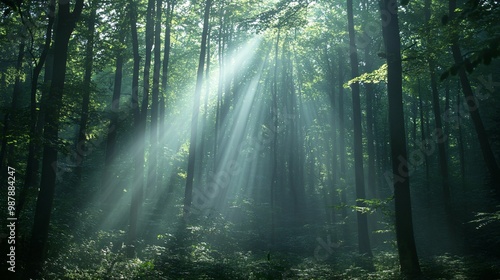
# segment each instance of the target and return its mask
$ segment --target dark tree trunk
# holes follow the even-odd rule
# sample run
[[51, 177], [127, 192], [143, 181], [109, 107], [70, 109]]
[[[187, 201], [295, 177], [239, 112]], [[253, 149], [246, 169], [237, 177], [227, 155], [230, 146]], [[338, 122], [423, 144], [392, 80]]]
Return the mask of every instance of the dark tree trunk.
[[[417, 276], [421, 274], [414, 238], [409, 180], [408, 175], [408, 169], [401, 168], [403, 164], [400, 159], [407, 161], [406, 143], [402, 97], [402, 69], [401, 58], [400, 39], [396, 0], [381, 0], [380, 5], [381, 17], [383, 29], [383, 36], [387, 59], [387, 85], [389, 104], [389, 132], [390, 136], [394, 194], [395, 205], [396, 235], [401, 271], [404, 275], [411, 277]], [[400, 174], [400, 167], [405, 174]]]
[[[344, 96], [344, 90], [343, 86], [344, 80], [343, 63], [342, 50], [338, 49], [338, 104], [339, 112], [338, 110], [339, 118], [339, 150], [340, 170], [340, 174], [339, 176], [341, 184], [342, 191], [341, 192], [341, 199], [342, 205], [347, 206], [347, 196], [346, 192], [347, 190], [345, 182], [347, 178], [346, 177], [346, 151], [345, 140], [346, 136], [345, 129]], [[351, 236], [349, 232], [348, 226], [346, 222], [347, 218], [347, 207], [342, 207], [341, 213], [343, 221], [345, 222], [343, 226], [343, 237], [346, 243], [349, 244], [351, 243]]]
[[[462, 184], [465, 184], [465, 160], [464, 143], [463, 136], [461, 119], [462, 117], [460, 113], [460, 110], [457, 110], [456, 115], [457, 116], [456, 121], [457, 121], [456, 125], [458, 129], [457, 141], [458, 149], [459, 149], [460, 167], [462, 182]], [[459, 89], [460, 85], [460, 81], [459, 80], [459, 85], [457, 88], [457, 97], [456, 95], [457, 108], [459, 108], [461, 102]]]
[[[351, 84], [352, 93], [353, 111], [354, 145], [355, 182], [356, 184], [356, 195], [357, 199], [366, 199], [364, 181], [363, 161], [361, 117], [360, 92], [359, 83], [356, 83]], [[358, 57], [356, 48], [355, 37], [352, 0], [347, 0], [347, 7], [348, 27], [350, 46], [349, 50], [350, 54], [351, 78], [355, 78], [359, 75], [358, 68]], [[372, 255], [368, 230], [367, 214], [357, 210], [358, 241], [359, 251], [362, 254]], [[359, 207], [363, 207], [364, 203], [357, 200], [356, 205]]]
[[[463, 66], [458, 69], [459, 78], [462, 86], [462, 88], [472, 121], [475, 128], [484, 160], [491, 177], [492, 185], [493, 189], [500, 195], [500, 171], [495, 158], [485, 129], [478, 109], [477, 99], [474, 97], [470, 82]], [[463, 62], [463, 59], [457, 36], [453, 36], [451, 48], [455, 64], [460, 66]], [[449, 0], [449, 18], [451, 19], [455, 18], [454, 11], [456, 7], [456, 0]]]
[[[112, 167], [116, 158], [116, 149], [117, 135], [120, 105], [120, 99], [122, 88], [122, 82], [124, 58], [124, 50], [120, 48], [116, 52], [115, 70], [113, 94], [111, 102], [110, 122], [108, 128], [108, 133], [106, 141], [106, 150], [103, 175], [102, 197], [102, 201], [107, 213], [109, 213], [119, 199], [120, 193], [119, 185], [113, 183], [116, 176], [113, 175], [113, 169]], [[125, 41], [125, 34], [126, 28], [122, 26], [119, 35], [119, 41], [122, 45]]]
[[[129, 221], [129, 230], [127, 238], [127, 257], [132, 258], [135, 254], [135, 248], [137, 236], [138, 220], [139, 212], [142, 204], [144, 187], [144, 150], [138, 151], [134, 157], [134, 173], [136, 177], [137, 183], [135, 186], [131, 186], [132, 194]], [[136, 3], [131, 0], [129, 7], [132, 45], [134, 66], [133, 64], [132, 89], [131, 107], [134, 119], [134, 133], [140, 138], [144, 136], [145, 127], [139, 106], [139, 98], [138, 94], [139, 82], [139, 73], [140, 61], [137, 28], [137, 10]]]
[[[165, 119], [166, 115], [166, 108], [167, 104], [166, 100], [168, 96], [168, 77], [169, 73], [168, 71], [170, 59], [171, 37], [171, 24], [174, 10], [175, 0], [167, 0], [167, 7], [165, 27], [165, 38], [163, 58], [162, 66], [161, 87], [159, 107], [159, 127], [158, 132], [160, 136], [160, 140], [166, 137]], [[161, 157], [160, 161], [159, 166], [165, 166], [164, 162], [165, 158], [162, 152], [164, 147], [164, 141], [159, 142], [159, 154]], [[163, 174], [165, 174], [163, 168], [158, 169], [158, 175], [161, 180]], [[168, 180], [166, 184], [169, 184]]]
[[[444, 134], [440, 108], [439, 95], [435, 73], [435, 61], [430, 55], [428, 58], [428, 63], [431, 86], [433, 112], [436, 125], [435, 130], [435, 134], [441, 136], [437, 139], [438, 149], [438, 157], [441, 179], [442, 177], [442, 188], [445, 211], [448, 217], [451, 218], [451, 204], [448, 167], [445, 144], [446, 145], [448, 136]], [[426, 0], [424, 10], [426, 23], [429, 24], [431, 13], [431, 0]]]
[[196, 155], [196, 150], [198, 126], [198, 121], [200, 102], [200, 98], [203, 80], [203, 74], [206, 51], [210, 10], [211, 6], [211, 0], [206, 0], [204, 12], [204, 19], [200, 53], [197, 74], [197, 78], [193, 106], [193, 113], [191, 123], [191, 131], [189, 151], [187, 174], [184, 201], [184, 209], [183, 213], [185, 218], [189, 217], [192, 200], [192, 197]]
[[[17, 167], [17, 164], [13, 163], [14, 145], [7, 146], [7, 142], [9, 141], [9, 134], [14, 135], [8, 130], [16, 129], [16, 124], [19, 117], [19, 98], [22, 93], [20, 74], [22, 70], [22, 63], [24, 59], [25, 47], [26, 45], [24, 41], [20, 41], [17, 59], [16, 64], [16, 70], [18, 74], [16, 74], [13, 91], [12, 93], [11, 106], [7, 114], [6, 113], [3, 122], [4, 126], [3, 133], [2, 145], [0, 153], [0, 170], [5, 170], [4, 165], [5, 158], [7, 161], [7, 166], [13, 167]], [[0, 177], [3, 179], [3, 173]]]
[[[140, 124], [137, 125], [138, 130], [137, 132], [139, 136], [139, 151], [137, 156], [137, 160], [142, 163], [143, 167], [142, 176], [140, 177], [141, 181], [144, 179], [145, 166], [144, 168], [145, 160], [146, 138], [146, 126], [148, 111], [150, 88], [150, 72], [152, 56], [152, 49], [154, 41], [154, 33], [155, 23], [154, 19], [155, 13], [155, 0], [148, 0], [146, 15], [145, 40], [145, 61], [143, 75], [143, 93], [140, 114]], [[151, 189], [149, 185], [150, 182], [148, 174], [146, 174], [147, 180], [144, 190], [147, 194]], [[148, 165], [148, 172], [149, 170], [151, 165]]]
[[79, 160], [76, 168], [75, 169], [76, 183], [75, 185], [77, 189], [81, 183], [83, 163], [85, 156], [86, 133], [88, 124], [91, 87], [91, 81], [93, 69], [94, 40], [96, 13], [98, 2], [97, 0], [93, 0], [91, 3], [91, 13], [87, 23], [88, 33], [85, 52], [85, 60], [84, 64], [85, 70], [83, 84], [83, 97], [80, 117], [79, 128], [76, 145], [75, 146]]
[[218, 47], [218, 59], [219, 69], [218, 71], [219, 75], [217, 93], [216, 118], [215, 122], [214, 143], [214, 148], [213, 146], [214, 154], [214, 163], [213, 168], [215, 171], [219, 163], [218, 143], [220, 143], [220, 139], [222, 124], [222, 113], [223, 101], [222, 97], [224, 89], [224, 50], [223, 52], [224, 45], [223, 36], [224, 30], [223, 10], [224, 12], [223, 5], [224, 1], [220, 1], [219, 12], [219, 27], [217, 43]]
[[156, 0], [156, 12], [154, 36], [154, 60], [153, 83], [152, 93], [151, 112], [150, 141], [150, 155], [148, 165], [148, 188], [155, 190], [157, 185], [158, 167], [157, 165], [159, 149], [158, 136], [159, 97], [160, 89], [160, 80], [161, 58], [161, 32], [162, 0]]
[[437, 83], [434, 72], [434, 66], [432, 62], [433, 61], [429, 61], [430, 75], [432, 96], [432, 100], [433, 112], [436, 125], [435, 130], [436, 135], [441, 135], [438, 140], [438, 157], [439, 163], [440, 173], [442, 180], [442, 189], [444, 200], [445, 205], [445, 209], [448, 215], [452, 214], [450, 208], [451, 204], [449, 180], [448, 171], [448, 167], [445, 144], [446, 144], [447, 137], [444, 133], [443, 128], [441, 117], [441, 113], [439, 101], [439, 93], [437, 87]]
[[30, 252], [31, 274], [33, 278], [38, 278], [43, 261], [49, 230], [49, 226], [56, 183], [58, 166], [57, 161], [57, 151], [59, 120], [65, 81], [66, 68], [66, 64], [68, 56], [68, 46], [71, 34], [82, 11], [83, 7], [83, 0], [77, 0], [73, 12], [70, 12], [70, 3], [67, 1], [59, 1], [58, 6], [58, 24], [55, 32], [54, 51], [58, 55], [54, 57], [53, 68], [53, 75], [48, 98], [48, 102], [46, 103], [44, 137], [47, 141], [44, 145], [43, 154], [41, 181], [36, 205], [34, 221], [31, 239]]
[[[420, 84], [420, 80], [418, 80], [418, 94], [420, 114], [420, 123], [421, 139], [422, 145], [426, 145], [426, 141], [425, 143], [426, 138], [425, 127], [424, 125], [426, 121], [424, 119], [424, 115], [423, 98]], [[428, 188], [429, 182], [429, 170], [428, 157], [427, 153], [422, 153], [424, 154], [424, 158], [426, 175], [426, 185]]]
[[48, 15], [48, 21], [45, 34], [45, 40], [42, 52], [39, 59], [36, 63], [32, 73], [30, 97], [30, 133], [27, 163], [25, 181], [19, 197], [16, 209], [16, 216], [18, 218], [23, 208], [28, 194], [28, 190], [36, 184], [39, 162], [37, 156], [40, 146], [39, 140], [40, 136], [37, 125], [38, 124], [36, 94], [38, 85], [38, 81], [41, 71], [42, 70], [49, 51], [52, 38], [52, 29], [54, 21], [55, 5], [55, 0], [51, 0], [48, 7], [49, 10]]
[[[374, 88], [374, 84], [367, 83], [365, 88], [366, 90], [366, 135], [367, 143], [368, 165], [368, 171], [367, 175], [368, 181], [367, 183], [368, 193], [371, 198], [377, 197], [376, 175], [375, 160], [375, 148], [374, 125], [373, 98], [375, 93]], [[367, 64], [366, 73], [372, 70], [368, 67], [372, 64], [368, 62], [372, 59], [370, 57], [369, 46], [365, 50], [365, 61]]]
[[274, 245], [275, 241], [275, 204], [276, 190], [278, 183], [278, 121], [277, 91], [278, 53], [279, 48], [280, 34], [280, 28], [278, 30], [275, 47], [275, 52], [273, 73], [271, 114], [273, 131], [272, 148], [272, 161], [270, 193], [271, 215], [271, 244]]
[[210, 21], [209, 24], [207, 37], [206, 56], [205, 82], [204, 110], [204, 113], [202, 119], [201, 131], [200, 144], [198, 168], [196, 172], [194, 180], [201, 181], [203, 173], [205, 166], [204, 164], [205, 150], [207, 142], [206, 135], [206, 131], [208, 123], [208, 108], [210, 85], [209, 73], [210, 71], [210, 53], [211, 55], [210, 40], [211, 36], [210, 35], [211, 30]]

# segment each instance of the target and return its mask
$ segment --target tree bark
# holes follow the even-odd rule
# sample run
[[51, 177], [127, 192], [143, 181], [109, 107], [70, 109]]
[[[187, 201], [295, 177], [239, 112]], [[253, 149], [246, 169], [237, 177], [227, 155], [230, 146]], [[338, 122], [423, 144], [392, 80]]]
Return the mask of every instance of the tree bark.
[[[117, 184], [113, 184], [113, 178], [117, 178], [113, 174], [114, 172], [112, 167], [116, 158], [116, 148], [120, 103], [120, 99], [122, 88], [123, 67], [124, 61], [124, 50], [120, 48], [116, 52], [114, 84], [113, 92], [110, 109], [110, 122], [108, 128], [108, 133], [106, 141], [106, 150], [103, 175], [102, 198], [103, 206], [107, 208], [106, 212], [109, 213], [119, 199], [120, 193], [120, 189]], [[125, 27], [121, 27], [119, 34], [119, 41], [122, 45], [125, 41]]]
[[[134, 172], [137, 182], [136, 186], [131, 186], [132, 192], [129, 220], [129, 230], [127, 238], [127, 257], [131, 258], [135, 256], [135, 248], [137, 236], [138, 218], [143, 199], [144, 185], [144, 150], [139, 149], [134, 157]], [[133, 67], [132, 86], [132, 91], [131, 108], [134, 119], [134, 129], [135, 135], [139, 135], [139, 139], [144, 136], [145, 126], [139, 105], [139, 98], [138, 94], [139, 82], [139, 74], [140, 60], [138, 43], [137, 24], [137, 8], [134, 0], [130, 0], [129, 8], [133, 55], [133, 59], [134, 63]]]
[[403, 164], [398, 160], [401, 159], [407, 162], [406, 140], [404, 122], [404, 117], [402, 97], [402, 71], [399, 26], [397, 11], [398, 5], [396, 0], [381, 0], [380, 3], [383, 36], [387, 60], [387, 85], [389, 104], [389, 126], [390, 144], [392, 162], [394, 195], [395, 205], [396, 235], [401, 271], [405, 276], [412, 277], [419, 276], [421, 272], [414, 239], [409, 179], [408, 176], [408, 169], [402, 168], [403, 174], [398, 171]]
[[40, 146], [39, 140], [40, 136], [37, 125], [38, 124], [37, 107], [36, 97], [39, 77], [45, 63], [50, 47], [52, 40], [52, 29], [55, 17], [54, 18], [55, 8], [55, 0], [50, 0], [48, 7], [49, 10], [48, 15], [48, 21], [45, 34], [45, 40], [42, 52], [39, 59], [36, 63], [32, 73], [30, 99], [30, 133], [27, 163], [25, 181], [21, 190], [16, 210], [16, 216], [18, 218], [23, 208], [28, 194], [28, 190], [36, 184], [39, 162], [37, 156]]
[[[17, 164], [14, 164], [12, 159], [14, 152], [14, 145], [7, 145], [9, 134], [13, 135], [8, 131], [14, 128], [15, 130], [19, 112], [19, 97], [22, 93], [20, 75], [21, 70], [22, 72], [22, 63], [24, 59], [25, 47], [26, 45], [23, 39], [19, 45], [17, 60], [15, 69], [17, 73], [15, 78], [14, 87], [12, 92], [11, 107], [7, 114], [5, 114], [3, 124], [4, 124], [2, 145], [0, 153], [0, 169], [4, 171], [4, 164], [5, 158], [7, 161], [7, 166], [12, 166], [16, 167]], [[0, 177], [3, 179], [3, 173]]]
[[150, 141], [150, 156], [148, 164], [148, 188], [155, 190], [157, 185], [158, 174], [158, 165], [157, 167], [159, 149], [158, 136], [159, 97], [160, 89], [160, 80], [161, 58], [161, 32], [162, 0], [156, 0], [156, 12], [154, 36], [154, 60], [153, 83], [152, 93], [151, 112]]
[[[472, 121], [477, 135], [484, 160], [491, 177], [491, 185], [498, 195], [500, 195], [500, 171], [487, 136], [478, 108], [478, 100], [474, 97], [470, 82], [465, 71], [464, 67], [460, 67], [458, 70], [459, 77]], [[463, 62], [463, 60], [457, 36], [453, 36], [451, 48], [455, 64], [460, 66]], [[456, 0], [449, 0], [449, 18], [454, 20], [455, 16], [454, 13], [456, 6]]]
[[84, 64], [85, 70], [83, 84], [83, 95], [78, 134], [75, 147], [79, 158], [78, 164], [75, 170], [76, 181], [75, 185], [77, 189], [81, 183], [83, 161], [85, 157], [86, 132], [88, 123], [91, 88], [91, 81], [93, 69], [94, 40], [96, 13], [98, 2], [97, 0], [93, 0], [90, 5], [91, 13], [87, 23], [88, 34], [85, 52], [85, 60]]
[[57, 151], [59, 120], [65, 81], [66, 68], [66, 64], [68, 56], [68, 46], [71, 34], [82, 11], [83, 7], [83, 0], [77, 0], [73, 12], [70, 12], [70, 2], [60, 0], [58, 4], [58, 22], [55, 33], [54, 50], [57, 55], [54, 57], [53, 68], [53, 75], [48, 98], [46, 105], [46, 110], [44, 136], [46, 140], [43, 151], [42, 172], [41, 181], [36, 205], [34, 221], [31, 239], [30, 252], [31, 273], [33, 278], [38, 278], [43, 261], [48, 236], [50, 220], [57, 176]]
[[[441, 118], [441, 114], [439, 98], [439, 94], [437, 86], [437, 81], [435, 75], [435, 62], [431, 54], [427, 57], [428, 63], [431, 86], [433, 112], [436, 126], [435, 131], [437, 135], [441, 135], [437, 142], [438, 148], [438, 157], [441, 179], [442, 177], [442, 189], [445, 211], [448, 217], [451, 218], [451, 204], [449, 180], [449, 176], [446, 152], [446, 147], [445, 147], [448, 136], [444, 132]], [[425, 4], [424, 11], [426, 24], [429, 24], [431, 13], [431, 0], [425, 0]]]
[[196, 155], [196, 150], [198, 125], [198, 121], [200, 102], [200, 98], [203, 80], [203, 74], [206, 51], [206, 47], [208, 32], [209, 19], [211, 3], [211, 0], [206, 0], [204, 12], [204, 19], [201, 44], [201, 48], [199, 58], [197, 74], [197, 78], [194, 97], [192, 118], [191, 123], [191, 131], [189, 151], [187, 175], [186, 181], [184, 201], [184, 218], [187, 218], [191, 212], [190, 210], [192, 201], [192, 197]]
[[343, 237], [346, 243], [349, 244], [351, 243], [350, 233], [346, 221], [348, 217], [347, 214], [347, 197], [346, 190], [347, 192], [346, 183], [346, 151], [345, 140], [346, 136], [345, 129], [345, 123], [344, 100], [344, 90], [343, 86], [344, 80], [344, 74], [343, 70], [344, 66], [342, 62], [343, 58], [341, 54], [342, 50], [338, 49], [338, 104], [339, 112], [338, 110], [339, 118], [339, 150], [340, 170], [340, 174], [339, 176], [342, 190], [341, 193], [341, 201], [343, 206], [341, 212], [342, 218], [344, 222], [343, 229]]
[[[353, 108], [354, 150], [355, 177], [356, 191], [356, 195], [357, 199], [363, 199], [366, 198], [365, 192], [364, 179], [363, 162], [361, 116], [360, 93], [359, 83], [351, 83]], [[348, 31], [350, 44], [349, 45], [351, 72], [351, 78], [355, 78], [359, 75], [358, 66], [358, 57], [356, 48], [353, 15], [353, 7], [352, 0], [347, 0]], [[357, 210], [358, 242], [359, 252], [372, 257], [368, 229], [367, 214]], [[365, 205], [362, 201], [357, 200], [356, 204], [359, 208]]]

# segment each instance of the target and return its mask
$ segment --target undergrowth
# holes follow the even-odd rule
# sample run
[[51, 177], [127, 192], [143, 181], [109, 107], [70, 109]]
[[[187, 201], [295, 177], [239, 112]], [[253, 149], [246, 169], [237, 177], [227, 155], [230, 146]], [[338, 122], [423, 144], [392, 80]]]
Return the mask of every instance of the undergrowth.
[[[140, 242], [137, 246], [137, 257], [127, 258], [125, 254], [124, 231], [101, 232], [78, 243], [74, 242], [59, 251], [57, 255], [52, 257], [46, 262], [44, 279], [208, 279], [220, 280], [227, 279], [235, 280], [242, 279], [399, 279], [403, 279], [398, 270], [398, 260], [396, 252], [388, 250], [382, 251], [375, 251], [372, 259], [348, 251], [341, 247], [337, 248], [328, 258], [320, 260], [314, 258], [313, 254], [300, 254], [294, 251], [264, 250], [240, 250], [237, 240], [221, 227], [191, 226], [176, 234], [168, 234], [158, 235], [153, 245]], [[446, 254], [420, 259], [424, 279], [500, 279], [500, 261], [482, 256], [461, 256]]]

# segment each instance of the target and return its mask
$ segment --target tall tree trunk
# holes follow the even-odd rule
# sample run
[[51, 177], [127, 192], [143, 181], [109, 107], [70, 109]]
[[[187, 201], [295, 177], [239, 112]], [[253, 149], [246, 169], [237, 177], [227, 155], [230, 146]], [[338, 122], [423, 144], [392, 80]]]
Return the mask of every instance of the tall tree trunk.
[[[424, 125], [426, 121], [424, 119], [424, 114], [423, 99], [420, 82], [420, 78], [418, 81], [418, 97], [419, 101], [420, 117], [420, 125], [421, 139], [422, 145], [426, 145], [426, 138], [425, 127]], [[428, 188], [429, 184], [429, 170], [428, 157], [427, 153], [422, 153], [424, 154], [424, 158], [426, 175], [426, 179], [425, 183]]]
[[[357, 199], [356, 204], [359, 207], [363, 207], [364, 203], [358, 200], [366, 198], [365, 192], [364, 179], [363, 162], [361, 116], [360, 93], [359, 83], [355, 83], [351, 84], [352, 93], [353, 111], [354, 145], [355, 182], [356, 184], [356, 195]], [[358, 57], [356, 48], [353, 15], [353, 7], [352, 0], [347, 0], [347, 7], [348, 27], [350, 46], [349, 50], [350, 54], [351, 78], [355, 78], [359, 75], [358, 68]], [[359, 251], [362, 254], [372, 255], [368, 230], [367, 214], [357, 210], [358, 241]]]
[[[166, 132], [165, 122], [166, 112], [166, 108], [167, 104], [166, 100], [168, 96], [168, 77], [169, 73], [168, 70], [170, 59], [171, 37], [171, 26], [174, 9], [176, 0], [167, 0], [167, 8], [165, 26], [165, 39], [164, 48], [162, 69], [161, 84], [162, 89], [160, 93], [159, 114], [159, 128], [158, 132], [160, 136], [160, 139], [164, 139]], [[159, 166], [164, 166], [165, 156], [160, 152], [161, 157]], [[163, 172], [168, 172], [168, 170], [166, 171], [161, 168], [158, 171], [158, 175], [161, 180], [162, 174], [166, 174]], [[160, 142], [159, 151], [163, 151], [165, 141]]]
[[[330, 62], [330, 59], [326, 45], [325, 46], [325, 55], [324, 59], [326, 62], [327, 67], [327, 71], [326, 80], [331, 81], [330, 87], [330, 91], [327, 93], [330, 100], [331, 109], [331, 113], [332, 119], [330, 120], [331, 124], [331, 133], [332, 137], [331, 142], [331, 150], [328, 145], [328, 149], [332, 155], [327, 160], [327, 168], [329, 180], [330, 190], [330, 198], [328, 201], [326, 196], [325, 198], [326, 202], [332, 204], [330, 205], [335, 205], [335, 197], [337, 193], [336, 190], [338, 182], [338, 176], [337, 172], [338, 168], [338, 158], [337, 151], [338, 147], [337, 142], [339, 137], [337, 135], [337, 122], [338, 116], [336, 116], [338, 106], [337, 108], [335, 85], [335, 79], [332, 66]], [[334, 206], [330, 208], [327, 212], [328, 221], [335, 227], [336, 221], [335, 222], [336, 215]], [[334, 240], [337, 240], [336, 232], [335, 234]], [[298, 165], [301, 165], [300, 161]]]
[[200, 98], [203, 80], [203, 74], [206, 51], [210, 10], [211, 4], [211, 0], [206, 0], [204, 12], [204, 16], [201, 46], [197, 74], [197, 78], [193, 106], [193, 113], [191, 123], [191, 131], [189, 151], [187, 175], [186, 181], [184, 201], [184, 209], [183, 213], [185, 218], [189, 217], [192, 200], [192, 197], [196, 155], [196, 150], [198, 125], [198, 121], [200, 102]]
[[39, 117], [37, 117], [37, 106], [36, 97], [39, 77], [45, 63], [50, 47], [52, 40], [52, 29], [55, 17], [54, 18], [55, 8], [55, 0], [50, 0], [48, 7], [48, 21], [45, 34], [45, 42], [39, 59], [36, 63], [32, 73], [30, 96], [30, 133], [27, 163], [25, 180], [21, 191], [19, 197], [16, 209], [16, 216], [18, 218], [23, 208], [28, 194], [28, 190], [36, 184], [39, 163], [37, 156], [40, 144], [39, 142], [40, 134], [38, 131], [37, 125]]
[[151, 112], [150, 141], [150, 156], [148, 164], [148, 188], [155, 190], [157, 186], [158, 166], [157, 167], [159, 149], [158, 136], [158, 126], [160, 82], [161, 56], [161, 32], [162, 0], [156, 0], [156, 12], [154, 36], [154, 60], [153, 83], [152, 93]]
[[[441, 179], [442, 177], [442, 189], [445, 212], [449, 219], [451, 219], [452, 212], [451, 211], [451, 204], [448, 166], [446, 152], [446, 147], [445, 147], [448, 136], [444, 134], [442, 122], [439, 98], [439, 94], [437, 86], [437, 81], [435, 75], [435, 62], [431, 55], [427, 57], [428, 63], [431, 86], [433, 112], [436, 125], [435, 130], [436, 135], [441, 135], [437, 141], [438, 149], [438, 157]], [[424, 11], [426, 24], [430, 24], [431, 10], [431, 0], [425, 0], [425, 4]]]
[[[374, 89], [374, 85], [370, 83], [366, 83], [366, 127], [367, 150], [368, 158], [368, 172], [367, 176], [368, 180], [367, 187], [369, 191], [369, 196], [373, 197], [377, 196], [376, 176], [375, 159], [375, 149], [374, 126], [373, 99], [375, 94]], [[369, 61], [371, 62], [369, 47], [365, 48], [365, 61], [367, 64], [367, 68], [366, 73], [372, 70], [368, 67], [372, 64], [367, 62]]]
[[[463, 185], [465, 182], [465, 160], [464, 143], [463, 136], [461, 119], [462, 117], [460, 113], [460, 110], [457, 110], [456, 115], [457, 113], [457, 121], [456, 125], [458, 129], [457, 141], [459, 152], [461, 177]], [[457, 108], [459, 108], [461, 102], [459, 89], [460, 85], [460, 81], [459, 80], [459, 85], [457, 89], [457, 97], [456, 95]]]
[[[132, 186], [131, 203], [129, 219], [129, 230], [127, 238], [127, 256], [130, 258], [134, 257], [135, 253], [135, 248], [137, 236], [138, 220], [139, 212], [142, 204], [144, 187], [144, 150], [139, 149], [134, 156], [134, 172], [137, 182]], [[134, 119], [134, 133], [140, 138], [144, 136], [145, 126], [139, 105], [139, 98], [138, 94], [139, 84], [139, 70], [140, 64], [139, 47], [137, 29], [137, 7], [134, 0], [130, 0], [129, 6], [131, 34], [134, 66], [133, 64], [132, 89], [131, 107]]]
[[343, 222], [344, 220], [343, 229], [343, 237], [346, 243], [349, 244], [351, 243], [350, 232], [347, 223], [347, 217], [348, 219], [346, 204], [347, 206], [346, 181], [346, 151], [345, 140], [346, 136], [345, 129], [344, 97], [344, 89], [343, 87], [344, 79], [342, 50], [338, 49], [338, 104], [339, 112], [338, 110], [339, 118], [339, 148], [340, 170], [340, 179], [342, 191], [341, 192], [341, 201], [344, 206], [341, 211]]
[[205, 169], [204, 163], [205, 147], [207, 143], [206, 135], [206, 131], [208, 124], [208, 108], [210, 85], [209, 75], [210, 69], [210, 53], [211, 55], [210, 40], [211, 36], [210, 35], [211, 29], [210, 22], [209, 22], [206, 51], [206, 59], [205, 80], [205, 84], [204, 109], [204, 113], [202, 119], [201, 132], [200, 143], [200, 147], [198, 163], [199, 167], [196, 171], [194, 180], [201, 181], [203, 173], [204, 167]]
[[[122, 88], [123, 67], [124, 61], [124, 49], [120, 48], [116, 51], [115, 72], [113, 94], [111, 102], [111, 109], [110, 122], [108, 128], [108, 133], [106, 141], [106, 150], [103, 175], [102, 198], [103, 205], [106, 209], [105, 211], [109, 213], [119, 199], [120, 189], [118, 185], [113, 184], [115, 176], [112, 167], [116, 158], [116, 148], [120, 103], [120, 99]], [[119, 35], [119, 42], [123, 45], [125, 42], [125, 34], [126, 28], [122, 26]]]
[[224, 18], [223, 16], [224, 12], [223, 5], [224, 1], [219, 1], [219, 26], [217, 43], [218, 47], [218, 60], [219, 68], [218, 75], [219, 73], [217, 93], [216, 118], [215, 122], [214, 143], [214, 164], [213, 169], [215, 170], [219, 166], [219, 162], [218, 143], [220, 143], [220, 137], [222, 125], [222, 115], [223, 99], [222, 97], [224, 89], [224, 50], [223, 52], [224, 44], [223, 36], [224, 30]]
[[[400, 159], [407, 161], [406, 140], [405, 134], [403, 104], [402, 99], [402, 71], [399, 26], [397, 11], [398, 5], [396, 0], [381, 0], [380, 3], [383, 36], [387, 60], [387, 85], [389, 104], [389, 128], [392, 164], [395, 207], [395, 220], [396, 235], [400, 264], [401, 273], [410, 277], [417, 276], [421, 274], [415, 243], [413, 229], [409, 178], [407, 177], [408, 169], [401, 168], [403, 164]], [[399, 168], [406, 174], [400, 174]]]
[[[7, 165], [16, 167], [16, 165], [13, 161], [14, 145], [7, 145], [9, 134], [12, 136], [14, 134], [8, 131], [16, 128], [16, 125], [19, 114], [19, 98], [22, 93], [20, 74], [22, 70], [22, 64], [24, 59], [25, 47], [26, 45], [23, 39], [19, 45], [17, 60], [16, 63], [16, 75], [14, 83], [14, 87], [12, 92], [11, 107], [8, 113], [5, 115], [3, 123], [4, 124], [3, 137], [2, 145], [0, 153], [0, 169], [4, 171], [4, 162], [7, 158]], [[1, 174], [0, 177], [3, 179], [4, 174]]]
[[60, 0], [58, 4], [58, 24], [55, 32], [54, 51], [58, 55], [54, 57], [53, 68], [53, 75], [48, 98], [46, 105], [46, 110], [44, 134], [45, 142], [43, 151], [42, 172], [41, 180], [36, 207], [31, 239], [30, 254], [31, 274], [33, 278], [38, 278], [43, 262], [48, 233], [57, 176], [57, 147], [60, 111], [62, 104], [62, 98], [64, 90], [66, 68], [66, 64], [68, 56], [68, 46], [71, 34], [82, 11], [83, 7], [83, 0], [77, 0], [73, 12], [70, 12], [70, 2]]
[[[474, 97], [470, 82], [465, 71], [464, 67], [460, 67], [458, 70], [459, 77], [464, 95], [466, 100], [472, 121], [475, 128], [484, 160], [491, 177], [491, 185], [498, 195], [500, 195], [500, 171], [489, 142], [488, 137], [481, 118], [478, 108], [477, 99]], [[451, 48], [455, 64], [460, 66], [463, 62], [463, 59], [458, 40], [458, 37], [455, 35], [452, 40]], [[456, 0], [449, 0], [449, 18], [454, 19], [455, 17], [454, 12], [456, 8]]]
[[[143, 93], [140, 114], [139, 134], [139, 153], [138, 157], [143, 157], [138, 161], [145, 163], [146, 135], [145, 136], [149, 102], [150, 84], [150, 72], [152, 56], [152, 49], [154, 41], [155, 15], [155, 0], [148, 0], [146, 15], [145, 40], [145, 61], [143, 75]], [[149, 184], [150, 182], [148, 174], [146, 174], [147, 182], [144, 189], [147, 193], [151, 189]], [[149, 171], [151, 165], [148, 163], [148, 169], [142, 168]], [[138, 178], [143, 180], [143, 177]]]
[[92, 0], [90, 5], [91, 13], [87, 22], [88, 34], [85, 52], [85, 60], [84, 64], [85, 70], [83, 84], [83, 98], [80, 116], [79, 129], [77, 137], [77, 141], [75, 146], [79, 160], [76, 168], [75, 169], [76, 182], [75, 187], [77, 188], [80, 186], [81, 182], [83, 163], [85, 156], [86, 133], [87, 129], [89, 115], [89, 111], [91, 88], [91, 81], [93, 69], [94, 42], [94, 38], [96, 17], [96, 13], [98, 2], [97, 0]]
[[451, 204], [450, 191], [448, 171], [448, 166], [445, 146], [447, 138], [443, 131], [443, 127], [441, 117], [441, 113], [439, 101], [439, 93], [437, 87], [437, 82], [435, 76], [434, 66], [432, 61], [429, 61], [430, 75], [432, 96], [432, 100], [433, 112], [436, 125], [435, 130], [436, 135], [441, 135], [440, 139], [438, 139], [438, 157], [440, 170], [440, 174], [442, 179], [442, 189], [445, 207], [446, 214], [451, 216]]
[[281, 30], [278, 28], [275, 47], [275, 52], [273, 73], [271, 114], [273, 130], [272, 149], [272, 161], [270, 193], [271, 215], [271, 244], [274, 245], [275, 241], [275, 204], [276, 190], [278, 183], [278, 150], [278, 122], [279, 124], [278, 116], [277, 93], [278, 52], [279, 48], [280, 34]]
[[[448, 82], [446, 82], [445, 87], [445, 102], [444, 111], [446, 114], [451, 110], [450, 105], [450, 83]], [[449, 129], [451, 124], [449, 122], [445, 125], [444, 129], [444, 133], [446, 136], [448, 140], [450, 136], [450, 129]], [[446, 145], [446, 149], [448, 149], [450, 145]]]

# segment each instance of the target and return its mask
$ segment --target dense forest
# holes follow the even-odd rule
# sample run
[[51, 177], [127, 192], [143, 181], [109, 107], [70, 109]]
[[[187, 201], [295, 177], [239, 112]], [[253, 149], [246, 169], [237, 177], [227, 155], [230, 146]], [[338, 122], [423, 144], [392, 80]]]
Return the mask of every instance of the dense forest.
[[362, 0], [358, 1], [292, 0], [251, 1], [247, 0], [0, 0], [0, 161], [1, 203], [0, 242], [2, 279], [453, 279], [500, 279], [500, 2], [496, 0]]

